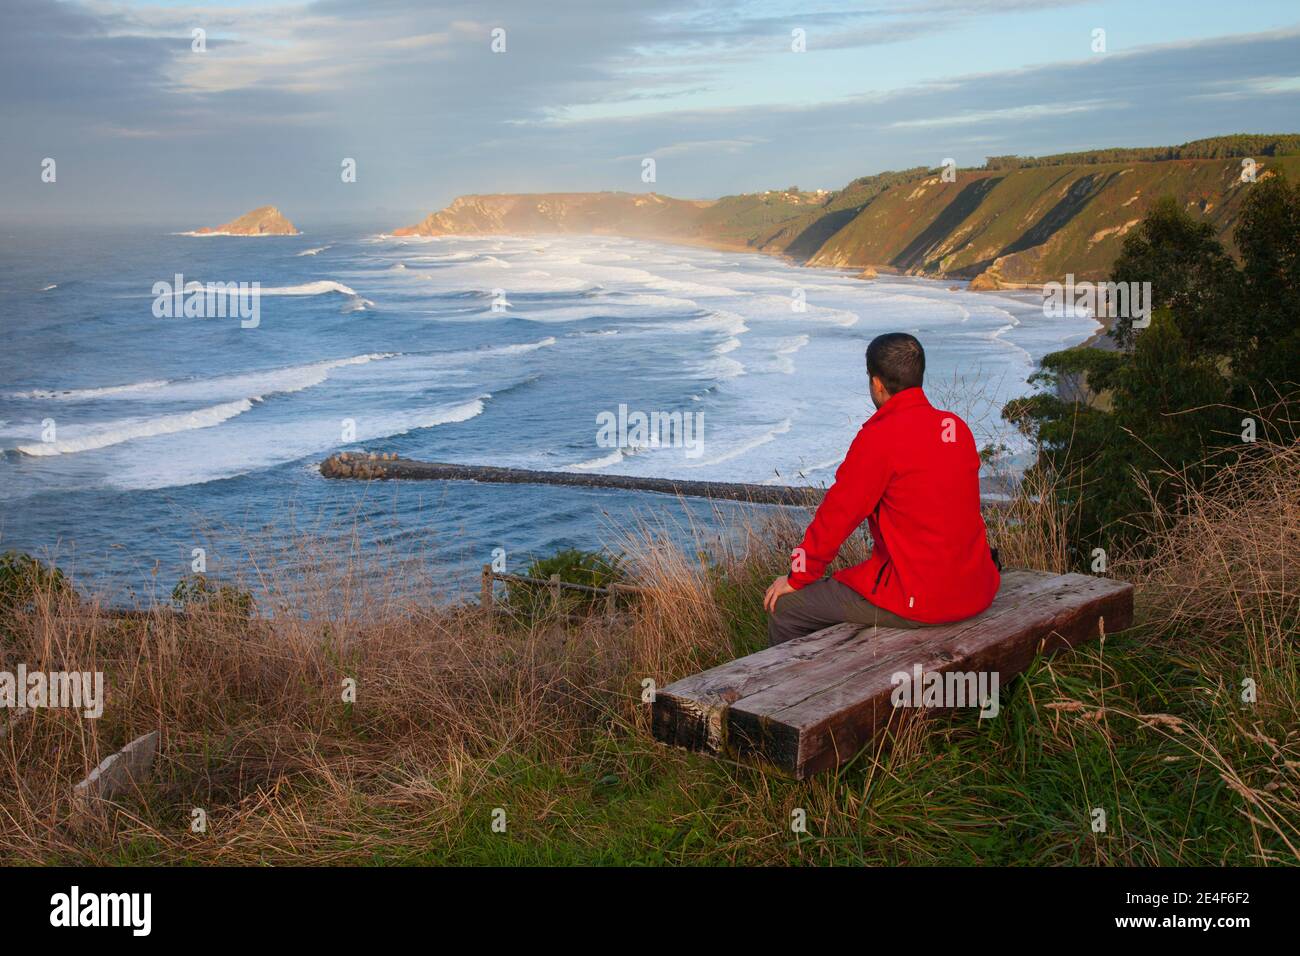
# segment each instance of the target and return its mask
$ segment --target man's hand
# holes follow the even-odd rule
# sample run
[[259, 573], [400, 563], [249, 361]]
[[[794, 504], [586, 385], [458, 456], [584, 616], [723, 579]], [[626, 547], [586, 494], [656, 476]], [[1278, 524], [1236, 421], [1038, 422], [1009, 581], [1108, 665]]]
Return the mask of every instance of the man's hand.
[[764, 609], [770, 613], [775, 613], [777, 600], [784, 595], [796, 591], [789, 583], [787, 574], [775, 579], [766, 592], [764, 598]]

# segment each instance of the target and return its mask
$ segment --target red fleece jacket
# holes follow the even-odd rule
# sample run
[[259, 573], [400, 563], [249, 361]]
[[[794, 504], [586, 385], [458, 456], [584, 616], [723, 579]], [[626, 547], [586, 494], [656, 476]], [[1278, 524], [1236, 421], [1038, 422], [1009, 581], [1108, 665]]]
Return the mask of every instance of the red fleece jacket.
[[991, 605], [1001, 579], [993, 561], [980, 508], [979, 457], [971, 430], [956, 414], [933, 408], [920, 388], [910, 388], [893, 395], [860, 429], [793, 557], [789, 583], [796, 589], [819, 580], [847, 537], [866, 519], [873, 543], [870, 559], [833, 575], [875, 605], [910, 620], [934, 624], [960, 620], [977, 614]]

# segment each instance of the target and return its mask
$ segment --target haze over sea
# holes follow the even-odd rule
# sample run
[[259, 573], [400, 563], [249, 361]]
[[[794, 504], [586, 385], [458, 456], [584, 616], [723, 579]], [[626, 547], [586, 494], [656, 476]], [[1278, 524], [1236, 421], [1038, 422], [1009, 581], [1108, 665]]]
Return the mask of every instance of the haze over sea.
[[[897, 329], [917, 334], [928, 351], [927, 391], [933, 401], [966, 416], [981, 443], [1003, 441], [1022, 457], [1025, 449], [996, 415], [1003, 402], [1020, 393], [1042, 354], [1083, 341], [1098, 327], [1091, 317], [1045, 318], [1036, 296], [969, 292], [950, 283], [888, 276], [869, 282], [832, 270], [800, 268], [771, 257], [606, 237], [565, 236], [396, 238], [340, 228], [293, 237], [190, 237], [148, 229], [7, 234], [0, 238], [5, 347], [0, 356], [0, 546], [52, 556], [84, 585], [119, 601], [166, 591], [190, 568], [193, 547], [206, 547], [210, 573], [234, 574], [248, 535], [288, 543], [290, 529], [419, 552], [446, 571], [449, 593], [500, 546], [517, 572], [527, 556], [615, 542], [615, 528], [641, 518], [709, 524], [712, 507], [656, 495], [592, 489], [462, 483], [362, 483], [321, 479], [315, 465], [335, 450], [356, 449], [448, 462], [734, 481], [827, 484], [869, 408], [862, 353], [873, 334]], [[178, 274], [198, 282], [261, 282], [260, 325], [242, 329], [237, 318], [155, 318], [152, 287]], [[597, 415], [622, 405], [645, 412], [704, 412], [703, 449], [661, 448], [629, 454], [597, 446]], [[343, 441], [343, 420], [355, 421], [356, 441]]]

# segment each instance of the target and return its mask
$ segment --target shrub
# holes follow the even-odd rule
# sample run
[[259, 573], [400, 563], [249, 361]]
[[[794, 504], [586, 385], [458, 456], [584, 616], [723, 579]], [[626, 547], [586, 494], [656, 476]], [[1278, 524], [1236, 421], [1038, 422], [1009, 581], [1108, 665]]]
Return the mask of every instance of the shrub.
[[[1300, 292], [1300, 190], [1277, 174], [1250, 186], [1234, 238], [1242, 259], [1238, 266], [1214, 237], [1213, 229], [1168, 198], [1157, 203], [1140, 227], [1127, 236], [1110, 278], [1116, 282], [1151, 282], [1153, 311], [1149, 328], [1136, 333], [1129, 318], [1119, 317], [1109, 331], [1117, 350], [1078, 348], [1047, 355], [1030, 382], [1048, 390], [1007, 403], [1002, 414], [1038, 444], [1038, 457], [1029, 477], [1039, 476], [1071, 519], [1071, 550], [1076, 567], [1096, 548], [1148, 550], [1152, 514], [1178, 510], [1223, 467], [1231, 466], [1256, 440], [1284, 445], [1295, 441], [1300, 395], [1295, 377], [1300, 365], [1300, 329], [1295, 302]], [[1070, 381], [1087, 383], [1085, 388], [1062, 389]]]
[[250, 593], [230, 585], [211, 581], [208, 577], [202, 574], [192, 574], [181, 578], [174, 587], [171, 595], [173, 602], [186, 611], [205, 611], [242, 618], [251, 617], [254, 607], [254, 599]]
[[[626, 577], [618, 558], [599, 552], [568, 548], [547, 557], [535, 559], [529, 564], [524, 576], [549, 581], [554, 574], [563, 582], [603, 588], [615, 583], [626, 583]], [[571, 589], [560, 589], [558, 597], [549, 586], [511, 580], [507, 586], [507, 603], [512, 610], [527, 619], [532, 620], [551, 612], [573, 614], [588, 613], [598, 601], [604, 603], [604, 596]]]
[[0, 616], [8, 616], [20, 610], [29, 608], [41, 595], [76, 599], [76, 593], [62, 571], [28, 554], [11, 550], [0, 554]]

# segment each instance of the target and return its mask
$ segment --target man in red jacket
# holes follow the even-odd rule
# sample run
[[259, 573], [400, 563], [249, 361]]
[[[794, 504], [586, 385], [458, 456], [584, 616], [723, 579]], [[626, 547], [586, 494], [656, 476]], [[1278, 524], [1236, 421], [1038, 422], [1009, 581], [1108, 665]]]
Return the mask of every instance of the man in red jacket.
[[[980, 506], [979, 457], [971, 430], [956, 414], [932, 408], [922, 390], [925, 354], [917, 338], [904, 333], [890, 333], [873, 338], [865, 354], [871, 394], [877, 410], [860, 429], [801, 542], [792, 554], [791, 574], [777, 578], [765, 593], [764, 605], [769, 614], [769, 643], [775, 644], [842, 622], [882, 627], [913, 627], [957, 621], [979, 614], [991, 604], [1000, 584], [999, 570], [988, 544]], [[866, 520], [873, 545], [868, 561], [822, 578], [842, 544]]]

